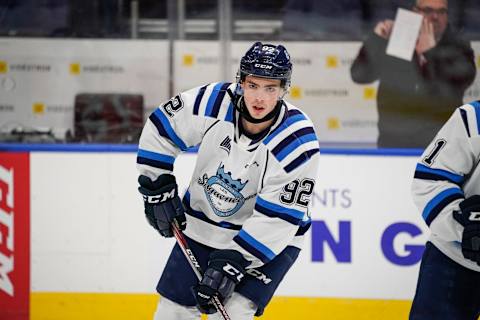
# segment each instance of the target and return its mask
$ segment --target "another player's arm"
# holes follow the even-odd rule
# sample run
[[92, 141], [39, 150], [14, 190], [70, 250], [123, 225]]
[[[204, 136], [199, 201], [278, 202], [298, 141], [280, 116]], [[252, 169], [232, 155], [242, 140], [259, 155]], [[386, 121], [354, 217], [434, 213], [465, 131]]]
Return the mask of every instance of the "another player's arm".
[[478, 134], [475, 109], [470, 105], [466, 105], [456, 110], [452, 116], [445, 124], [432, 142], [426, 149], [417, 165], [412, 186], [413, 199], [422, 214], [423, 218], [433, 234], [447, 241], [462, 241], [463, 226], [456, 222], [452, 213], [459, 210], [459, 204], [466, 198], [462, 189], [465, 178], [476, 164], [478, 160], [478, 150], [474, 150], [471, 142], [474, 134]]

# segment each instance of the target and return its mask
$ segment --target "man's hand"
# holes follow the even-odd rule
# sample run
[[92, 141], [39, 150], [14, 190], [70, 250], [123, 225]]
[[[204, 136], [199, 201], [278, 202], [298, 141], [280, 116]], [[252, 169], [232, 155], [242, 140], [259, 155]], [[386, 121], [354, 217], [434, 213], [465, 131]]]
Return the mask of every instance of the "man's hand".
[[474, 261], [480, 266], [480, 195], [475, 195], [466, 199], [460, 203], [460, 210], [453, 213], [454, 219], [461, 224], [464, 228], [462, 236], [462, 253], [465, 258]]
[[171, 224], [174, 223], [182, 230], [184, 230], [186, 226], [186, 220], [183, 206], [179, 197], [178, 196], [178, 189], [174, 175], [168, 174], [163, 174], [154, 181], [152, 181], [149, 177], [142, 175], [137, 179], [140, 185], [138, 189], [143, 197], [146, 217], [149, 223], [164, 237], [173, 237], [173, 232], [171, 229]]
[[435, 37], [433, 25], [428, 19], [424, 18], [423, 17], [422, 23], [417, 41], [415, 51], [416, 49], [417, 54], [420, 55], [436, 46], [436, 42]]
[[377, 24], [374, 29], [374, 33], [381, 37], [385, 39], [389, 39], [390, 36], [393, 28], [394, 22], [393, 20], [388, 19], [377, 23]]
[[223, 302], [229, 298], [232, 294], [236, 285], [241, 281], [245, 273], [245, 269], [250, 263], [238, 251], [232, 250], [216, 250], [211, 253], [207, 268], [200, 283], [192, 288], [193, 293], [197, 302], [197, 307], [202, 313], [211, 314], [217, 311], [211, 300], [214, 295], [217, 295], [220, 301]]

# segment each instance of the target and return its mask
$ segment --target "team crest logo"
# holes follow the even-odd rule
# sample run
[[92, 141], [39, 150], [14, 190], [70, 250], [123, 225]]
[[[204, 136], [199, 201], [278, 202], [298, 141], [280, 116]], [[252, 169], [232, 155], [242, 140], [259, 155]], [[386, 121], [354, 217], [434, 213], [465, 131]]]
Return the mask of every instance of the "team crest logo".
[[222, 164], [217, 170], [216, 175], [209, 177], [205, 174], [200, 178], [198, 179], [198, 183], [203, 186], [205, 194], [216, 215], [223, 217], [227, 217], [232, 215], [240, 209], [247, 199], [240, 193], [248, 182], [241, 183], [240, 179], [236, 180], [233, 179], [230, 172], [225, 172]]

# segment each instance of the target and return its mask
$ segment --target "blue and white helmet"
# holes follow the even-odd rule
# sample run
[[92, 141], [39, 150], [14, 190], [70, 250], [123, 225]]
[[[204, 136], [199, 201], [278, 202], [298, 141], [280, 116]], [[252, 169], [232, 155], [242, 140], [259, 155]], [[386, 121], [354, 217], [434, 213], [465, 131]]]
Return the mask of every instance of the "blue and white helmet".
[[245, 77], [249, 75], [272, 79], [277, 79], [281, 80], [281, 85], [285, 88], [290, 87], [292, 69], [292, 65], [290, 61], [290, 56], [285, 47], [281, 45], [263, 44], [260, 42], [255, 42], [252, 46], [241, 59], [240, 66], [237, 76], [239, 81], [244, 81]]

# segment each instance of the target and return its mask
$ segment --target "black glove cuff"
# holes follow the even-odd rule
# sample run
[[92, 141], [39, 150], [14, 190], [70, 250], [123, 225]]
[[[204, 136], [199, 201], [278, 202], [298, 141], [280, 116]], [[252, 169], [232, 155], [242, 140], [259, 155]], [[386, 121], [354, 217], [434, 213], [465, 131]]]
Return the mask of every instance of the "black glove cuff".
[[208, 287], [208, 286], [200, 284], [195, 286], [191, 287], [191, 291], [197, 301], [197, 307], [201, 313], [208, 314], [212, 314], [217, 312], [216, 308], [212, 302], [211, 303], [211, 299], [217, 292], [212, 288]]
[[178, 195], [178, 187], [174, 176], [170, 174], [162, 174], [153, 182], [149, 177], [142, 175], [137, 179], [140, 185], [138, 189], [141, 194], [142, 194], [144, 202], [144, 210], [149, 223], [165, 237], [172, 237], [173, 233], [171, 229], [171, 224], [174, 223], [182, 230], [184, 230], [186, 226], [186, 220], [183, 206]]
[[162, 188], [163, 186], [176, 183], [176, 179], [174, 175], [166, 173], [161, 175], [154, 181], [153, 181], [148, 177], [144, 175], [140, 175], [138, 179], [138, 183], [143, 187], [149, 190], [153, 191], [157, 189]]
[[[477, 214], [476, 212], [480, 212], [480, 195], [474, 195], [470, 197], [459, 203], [460, 211], [454, 211], [453, 216], [455, 220], [465, 227], [470, 224], [480, 224], [480, 220], [477, 219]], [[480, 213], [478, 215], [480, 218]]]
[[462, 212], [467, 211], [475, 210], [480, 210], [480, 195], [474, 195], [470, 197], [469, 197], [462, 201], [459, 205]]

